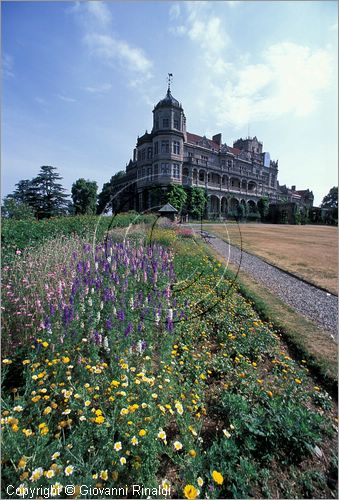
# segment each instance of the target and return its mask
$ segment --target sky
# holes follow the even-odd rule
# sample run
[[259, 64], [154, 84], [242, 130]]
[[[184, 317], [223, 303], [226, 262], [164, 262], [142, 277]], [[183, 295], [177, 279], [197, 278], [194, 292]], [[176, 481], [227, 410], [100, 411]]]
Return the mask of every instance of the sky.
[[222, 132], [222, 143], [230, 145], [239, 137], [257, 136], [274, 160], [279, 160], [278, 182], [302, 189], [310, 188], [315, 196], [315, 205], [319, 205], [331, 187], [338, 184], [338, 162], [337, 1], [171, 1], [103, 2], [94, 0], [81, 2], [1, 2], [2, 44], [2, 197], [13, 191], [18, 180], [36, 177], [42, 165], [55, 165], [63, 179], [62, 183], [69, 193], [74, 180], [81, 178], [97, 181], [100, 190], [113, 174], [124, 168], [132, 156], [137, 137], [152, 128], [152, 108], [167, 92], [167, 73], [173, 73], [172, 95], [183, 104], [189, 132], [209, 136]]

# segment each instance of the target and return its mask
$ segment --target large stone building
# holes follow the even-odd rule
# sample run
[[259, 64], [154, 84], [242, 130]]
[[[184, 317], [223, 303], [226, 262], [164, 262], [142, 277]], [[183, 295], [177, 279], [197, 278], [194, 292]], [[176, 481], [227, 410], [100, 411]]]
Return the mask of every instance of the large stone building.
[[159, 191], [159, 187], [165, 189], [170, 184], [178, 184], [184, 186], [200, 187], [205, 189], [208, 197], [207, 216], [211, 218], [222, 217], [236, 213], [239, 204], [246, 205], [248, 213], [257, 211], [257, 201], [262, 197], [268, 197], [270, 204], [289, 202], [301, 204], [305, 202], [313, 204], [313, 193], [308, 191], [298, 191], [278, 186], [278, 161], [271, 160], [269, 153], [263, 151], [263, 144], [255, 136], [236, 140], [231, 147], [222, 142], [221, 132], [209, 139], [186, 131], [186, 119], [182, 105], [172, 96], [169, 84], [165, 98], [159, 101], [153, 109], [153, 125], [150, 133], [146, 131], [137, 141], [133, 156], [126, 168], [126, 173], [117, 181], [115, 191], [120, 194], [116, 198], [116, 207], [124, 211], [130, 209], [141, 211], [157, 209], [157, 201], [153, 194]]

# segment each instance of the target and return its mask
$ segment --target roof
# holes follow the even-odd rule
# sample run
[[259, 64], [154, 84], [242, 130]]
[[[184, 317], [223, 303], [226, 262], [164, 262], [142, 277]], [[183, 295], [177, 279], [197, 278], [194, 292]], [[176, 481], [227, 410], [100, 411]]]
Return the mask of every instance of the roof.
[[176, 107], [181, 108], [181, 106], [178, 100], [173, 97], [171, 93], [169, 87], [168, 89], [165, 98], [159, 101], [155, 107], [155, 109], [159, 108], [160, 107], [165, 107], [172, 106]]
[[219, 150], [220, 146], [217, 142], [214, 141], [203, 136], [201, 136], [187, 132], [187, 142], [194, 144], [198, 144], [205, 141], [209, 144], [212, 149], [216, 149]]
[[[208, 147], [208, 144], [211, 149], [220, 150], [220, 145], [216, 142], [203, 136], [187, 132], [187, 142], [195, 145], [199, 145], [203, 147]], [[231, 153], [237, 156], [241, 151], [240, 149], [228, 146], [227, 145], [227, 150]], [[205, 142], [206, 146], [204, 144]]]
[[163, 207], [158, 210], [158, 212], [163, 213], [178, 213], [178, 210], [169, 203], [168, 203], [163, 206]]

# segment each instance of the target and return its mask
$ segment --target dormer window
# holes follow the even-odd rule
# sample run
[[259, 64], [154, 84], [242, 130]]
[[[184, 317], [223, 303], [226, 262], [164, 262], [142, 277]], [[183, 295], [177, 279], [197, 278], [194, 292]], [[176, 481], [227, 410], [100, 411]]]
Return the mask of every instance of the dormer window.
[[163, 121], [163, 128], [169, 128], [169, 120], [168, 118], [164, 118]]

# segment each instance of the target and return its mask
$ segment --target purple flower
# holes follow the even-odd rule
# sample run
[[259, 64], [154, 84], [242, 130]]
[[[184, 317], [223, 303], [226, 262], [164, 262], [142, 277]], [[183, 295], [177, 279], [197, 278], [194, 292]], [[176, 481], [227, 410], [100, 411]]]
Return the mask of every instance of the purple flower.
[[124, 334], [126, 338], [133, 330], [133, 326], [131, 322], [129, 322], [125, 330], [125, 333]]
[[124, 311], [123, 310], [119, 310], [118, 312], [117, 310], [117, 319], [122, 320], [120, 321], [124, 321], [125, 317]]

